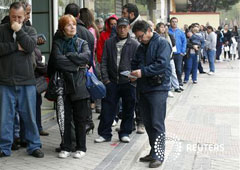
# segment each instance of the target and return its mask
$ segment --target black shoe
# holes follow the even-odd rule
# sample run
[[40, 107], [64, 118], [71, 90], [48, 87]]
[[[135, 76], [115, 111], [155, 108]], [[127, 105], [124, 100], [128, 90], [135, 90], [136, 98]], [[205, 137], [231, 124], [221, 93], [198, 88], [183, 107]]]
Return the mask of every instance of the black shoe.
[[101, 109], [99, 108], [95, 108], [95, 112], [100, 114], [101, 113]]
[[92, 135], [93, 133], [94, 127], [95, 127], [93, 122], [88, 122], [86, 126], [86, 134], [90, 134], [89, 133], [92, 129]]
[[156, 168], [162, 165], [162, 162], [158, 160], [152, 160], [149, 164], [149, 168]]
[[197, 84], [197, 81], [193, 81], [193, 84]]
[[45, 131], [43, 131], [43, 130], [39, 132], [40, 136], [49, 136], [49, 133]]
[[200, 72], [200, 74], [207, 74], [205, 73], [207, 72], [204, 71]]
[[21, 141], [20, 144], [21, 147], [26, 148], [27, 146], [27, 142], [25, 141]]
[[181, 91], [185, 91], [184, 90], [183, 86], [179, 86], [179, 88]]
[[61, 147], [57, 147], [59, 148], [55, 148], [55, 152], [59, 152], [57, 153], [61, 152]]
[[6, 157], [7, 156], [4, 152], [0, 151], [0, 159], [2, 157]]
[[154, 160], [151, 155], [147, 155], [145, 156], [140, 158], [139, 161], [142, 162], [150, 162]]
[[183, 91], [181, 90], [178, 88], [179, 89], [175, 89], [174, 91], [180, 93]]
[[37, 149], [33, 151], [31, 155], [37, 158], [43, 158], [44, 157], [44, 153], [39, 149]]
[[16, 143], [14, 142], [12, 145], [11, 150], [19, 150], [20, 148], [20, 146]]

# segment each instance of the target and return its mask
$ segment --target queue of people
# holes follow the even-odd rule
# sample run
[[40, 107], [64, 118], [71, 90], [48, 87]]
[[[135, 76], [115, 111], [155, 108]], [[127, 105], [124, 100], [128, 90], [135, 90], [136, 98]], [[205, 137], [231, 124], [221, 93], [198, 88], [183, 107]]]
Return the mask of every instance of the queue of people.
[[[128, 3], [122, 7], [122, 17], [118, 18], [115, 14], [103, 21], [100, 17], [95, 21], [94, 16], [90, 10], [86, 8], [81, 9], [77, 4], [71, 3], [66, 6], [65, 13], [59, 20], [58, 29], [54, 36], [50, 57], [47, 66], [42, 63], [41, 53], [37, 46], [45, 42], [37, 37], [37, 32], [29, 22], [29, 5], [21, 2], [14, 2], [10, 7], [9, 18], [0, 27], [0, 157], [10, 156], [17, 139], [20, 135], [21, 141], [26, 143], [28, 154], [38, 158], [44, 157], [41, 147], [40, 135], [48, 135], [41, 126], [41, 107], [42, 95], [36, 91], [36, 79], [40, 76], [48, 76], [51, 82], [55, 76], [62, 81], [61, 100], [56, 100], [57, 115], [61, 136], [60, 147], [56, 148], [59, 158], [66, 158], [72, 156], [77, 159], [85, 157], [87, 150], [86, 136], [95, 126], [92, 120], [92, 114], [91, 103], [95, 102], [96, 112], [100, 113], [98, 129], [98, 137], [93, 141], [98, 144], [111, 141], [112, 135], [112, 125], [117, 117], [122, 119], [118, 133], [120, 142], [131, 143], [131, 133], [135, 130], [139, 134], [147, 133], [151, 148], [148, 155], [141, 157], [139, 161], [149, 163], [149, 168], [156, 168], [162, 165], [164, 160], [165, 142], [165, 122], [168, 97], [174, 97], [173, 92], [180, 93], [184, 91], [184, 84], [188, 83], [191, 74], [193, 84], [197, 84], [197, 70], [205, 74], [201, 65], [201, 60], [209, 60], [209, 75], [213, 75], [215, 71], [215, 58], [219, 61], [222, 49], [224, 49], [224, 58], [228, 54], [230, 59], [236, 59], [236, 42], [239, 42], [237, 31], [231, 33], [226, 25], [223, 31], [219, 30], [215, 33], [213, 27], [209, 26], [205, 28], [196, 23], [186, 28], [185, 32], [178, 27], [178, 19], [174, 17], [170, 19], [170, 24], [158, 23], [154, 29], [154, 23], [143, 21], [135, 4]], [[92, 72], [102, 81], [106, 88], [106, 96], [100, 101], [93, 101], [86, 87], [86, 71]], [[155, 152], [154, 143], [160, 137], [162, 142], [159, 146], [163, 153], [161, 157]], [[33, 61], [38, 61], [36, 68]]]

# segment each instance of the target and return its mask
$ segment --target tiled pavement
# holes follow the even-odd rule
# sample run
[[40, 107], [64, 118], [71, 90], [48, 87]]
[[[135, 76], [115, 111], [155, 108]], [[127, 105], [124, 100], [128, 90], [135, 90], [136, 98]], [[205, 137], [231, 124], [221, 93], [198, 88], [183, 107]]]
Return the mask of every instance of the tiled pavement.
[[[168, 110], [166, 122], [167, 136], [165, 162], [160, 169], [167, 170], [240, 170], [239, 161], [239, 93], [239, 61], [219, 63], [216, 64], [217, 73], [213, 76], [203, 75], [199, 75], [198, 85], [189, 83], [183, 93], [179, 94], [175, 94], [175, 98], [168, 99]], [[147, 164], [138, 162], [139, 156], [147, 154], [149, 148], [146, 134], [142, 135], [137, 135], [134, 131], [131, 136], [131, 143], [127, 144], [119, 143], [118, 137], [115, 131], [111, 142], [99, 144], [93, 142], [97, 135], [97, 128], [94, 129], [94, 133], [87, 136], [87, 155], [83, 158], [79, 160], [71, 157], [64, 159], [57, 158], [57, 154], [54, 150], [59, 146], [60, 140], [59, 130], [55, 120], [46, 123], [44, 127], [49, 127], [50, 136], [41, 138], [45, 155], [44, 159], [37, 159], [27, 155], [25, 149], [14, 151], [11, 157], [3, 158], [0, 159], [0, 170], [60, 170], [79, 170], [106, 169], [104, 170], [121, 169], [143, 170], [147, 169]], [[93, 117], [96, 128], [98, 125], [97, 114], [93, 113]], [[224, 146], [224, 151], [218, 150], [221, 144]], [[216, 150], [211, 150], [212, 146]]]
[[[240, 128], [240, 95], [239, 84], [240, 80], [239, 67], [240, 62], [235, 60], [235, 61], [216, 63], [216, 74], [212, 76], [206, 75], [199, 75], [197, 85], [193, 85], [192, 83], [188, 83], [188, 87], [180, 97], [178, 101], [171, 111], [168, 114], [166, 121], [166, 130], [171, 136], [175, 135], [178, 139], [176, 143], [168, 139], [166, 143], [165, 162], [158, 170], [240, 170], [240, 136], [239, 132]], [[137, 159], [133, 165], [131, 170], [143, 170], [148, 169], [148, 164], [142, 163]], [[146, 147], [140, 155], [142, 156], [148, 154], [149, 147]], [[206, 71], [208, 67], [206, 63], [204, 67]], [[180, 149], [176, 146], [181, 146]]]

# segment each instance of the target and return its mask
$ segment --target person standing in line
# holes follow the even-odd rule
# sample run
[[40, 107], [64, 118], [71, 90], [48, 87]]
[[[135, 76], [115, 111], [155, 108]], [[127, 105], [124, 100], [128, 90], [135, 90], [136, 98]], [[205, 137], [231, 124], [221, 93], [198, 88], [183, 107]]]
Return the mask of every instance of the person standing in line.
[[[137, 89], [139, 92], [139, 99], [140, 113], [142, 114], [143, 120], [148, 136], [151, 149], [149, 154], [141, 158], [140, 157], [140, 162], [149, 162], [149, 168], [156, 168], [161, 166], [164, 160], [165, 144], [165, 122], [166, 112], [168, 91], [170, 90], [170, 81], [171, 71], [170, 60], [170, 56], [172, 52], [170, 44], [165, 39], [160, 37], [157, 33], [153, 32], [149, 24], [145, 21], [137, 21], [133, 27], [133, 31], [136, 37], [141, 44], [137, 50], [136, 54], [132, 61], [132, 70], [131, 75], [138, 78], [131, 78], [132, 82], [137, 80]], [[155, 142], [159, 140], [162, 142], [158, 146], [161, 151], [162, 155], [160, 157], [155, 150]]]
[[129, 3], [125, 4], [122, 8], [122, 17], [128, 18], [130, 22], [130, 29], [129, 33], [132, 38], [135, 38], [135, 34], [132, 31], [132, 29], [134, 25], [137, 21], [142, 20], [141, 15], [140, 17], [139, 11], [136, 5], [131, 3]]
[[136, 98], [136, 90], [134, 85], [130, 82], [129, 78], [120, 73], [126, 71], [131, 71], [131, 61], [134, 56], [138, 46], [138, 42], [130, 37], [129, 32], [130, 27], [129, 24], [129, 20], [125, 18], [120, 18], [117, 22], [117, 35], [109, 39], [105, 42], [104, 49], [102, 57], [101, 70], [102, 80], [106, 87], [107, 92], [106, 96], [102, 101], [102, 109], [98, 131], [99, 137], [94, 142], [99, 143], [111, 141], [112, 135], [111, 133], [112, 131], [111, 127], [115, 117], [116, 117], [118, 105], [120, 97], [122, 98], [122, 119], [119, 132], [118, 131], [120, 141], [126, 143], [130, 143], [130, 136], [129, 136], [132, 132], [134, 114], [134, 110]]
[[231, 40], [232, 34], [231, 36], [231, 31], [229, 29], [228, 24], [225, 24], [224, 26], [224, 30], [222, 32], [224, 36], [224, 42], [223, 40], [224, 48], [224, 61], [226, 61], [227, 59], [226, 55], [228, 54], [228, 61], [229, 60], [231, 59], [230, 48], [232, 42]]
[[97, 43], [97, 57], [98, 63], [102, 64], [101, 63], [101, 62], [103, 51], [105, 41], [109, 39], [112, 31], [112, 28], [116, 26], [118, 18], [116, 15], [114, 15], [110, 16], [110, 17], [106, 19], [105, 24], [105, 30], [101, 32], [99, 39]]
[[178, 19], [176, 17], [172, 17], [170, 20], [170, 24], [169, 33], [173, 35], [176, 41], [176, 45], [177, 51], [173, 53], [173, 57], [176, 69], [176, 73], [178, 78], [179, 86], [180, 84], [180, 89], [183, 90], [182, 74], [183, 56], [187, 55], [186, 54], [186, 46], [187, 44], [186, 37], [183, 31], [182, 31], [177, 27]]
[[220, 57], [222, 53], [222, 48], [223, 44], [224, 36], [222, 32], [222, 28], [223, 27], [219, 26], [217, 31], [215, 32], [217, 36], [217, 40], [216, 51], [216, 61], [221, 61]]
[[[76, 28], [77, 34], [78, 37], [88, 42], [88, 46], [92, 56], [94, 49], [94, 38], [92, 34], [86, 27], [84, 23], [79, 19], [80, 15], [80, 8], [77, 4], [73, 3], [71, 3], [67, 5], [65, 9], [65, 15], [69, 14], [73, 16], [76, 20], [77, 24]], [[56, 32], [53, 39], [55, 40], [60, 39], [62, 38], [62, 34], [60, 30], [56, 30], [58, 31]], [[90, 124], [89, 122], [86, 126], [86, 133], [87, 133], [94, 128], [93, 123], [92, 124], [89, 120]], [[75, 141], [76, 137], [75, 138], [74, 127], [74, 122], [72, 121], [72, 137], [73, 142]], [[57, 147], [55, 150], [56, 152], [60, 152], [61, 151], [61, 147]], [[90, 105], [89, 103], [89, 109], [88, 107], [89, 113], [91, 112]], [[54, 73], [49, 73], [52, 74]], [[62, 145], [61, 143], [60, 146]], [[74, 151], [74, 148], [73, 149]]]
[[[84, 23], [86, 27], [92, 34], [94, 38], [94, 48], [92, 57], [90, 60], [90, 65], [91, 63], [92, 67], [90, 67], [89, 71], [92, 72], [98, 76], [98, 71], [100, 71], [96, 69], [96, 62], [95, 60], [96, 56], [97, 42], [99, 38], [99, 31], [95, 23], [95, 21], [93, 13], [87, 8], [81, 8], [80, 11], [80, 20]], [[90, 117], [89, 115], [88, 122], [86, 127], [87, 129], [91, 129], [93, 130], [95, 126], [92, 119], [92, 111], [91, 109], [96, 109], [96, 107], [98, 107], [100, 108], [100, 104], [99, 101], [97, 106], [95, 104], [96, 101], [91, 100], [90, 113]], [[92, 68], [94, 67], [95, 69]]]
[[0, 157], [9, 156], [11, 155], [11, 148], [13, 141], [13, 131], [14, 119], [16, 112], [18, 112], [23, 121], [25, 134], [24, 136], [28, 144], [27, 147], [27, 152], [31, 155], [38, 158], [44, 158], [44, 153], [40, 149], [42, 145], [41, 145], [39, 133], [36, 122], [36, 83], [34, 74], [33, 61], [31, 57], [32, 53], [36, 47], [37, 43], [37, 35], [36, 30], [32, 27], [27, 26], [24, 22], [25, 16], [25, 6], [20, 2], [15, 2], [11, 4], [9, 12], [10, 22], [0, 26], [0, 97]]
[[[52, 49], [48, 64], [48, 76], [50, 77], [54, 76], [55, 72], [59, 72], [62, 76], [64, 81], [65, 86], [63, 94], [64, 104], [64, 126], [63, 139], [61, 145], [61, 151], [58, 156], [60, 158], [66, 158], [71, 155], [72, 147], [72, 127], [71, 123], [73, 119], [75, 129], [76, 145], [75, 152], [73, 153], [73, 157], [78, 159], [83, 157], [86, 153], [86, 127], [87, 119], [89, 112], [89, 106], [88, 102], [90, 96], [86, 87], [86, 69], [90, 59], [91, 53], [89, 49], [88, 44], [85, 40], [79, 38], [76, 33], [77, 22], [75, 18], [71, 15], [68, 14], [63, 16], [59, 19], [59, 26], [58, 26], [61, 36], [53, 41]], [[57, 105], [62, 103], [57, 102]]]
[[[142, 20], [141, 15], [140, 17], [139, 11], [136, 5], [132, 4], [133, 3], [128, 3], [122, 7], [122, 17], [128, 18], [130, 22], [130, 29], [129, 33], [132, 38], [135, 38], [135, 34], [132, 31], [132, 29], [135, 23], [138, 21]], [[139, 111], [138, 97], [139, 97], [138, 91], [137, 90], [136, 96], [137, 96], [136, 100], [135, 113], [135, 120], [137, 128], [135, 128], [135, 124], [133, 121], [134, 125], [133, 130], [137, 129], [136, 130], [136, 133], [139, 134], [143, 134], [145, 133], [145, 129], [143, 123], [143, 121], [141, 115]]]
[[[169, 34], [168, 31], [168, 27], [164, 25], [166, 24], [159, 22], [156, 26], [156, 31], [160, 36], [165, 38], [170, 44], [172, 48], [172, 52], [176, 47], [175, 44], [175, 40], [173, 36], [174, 35]], [[175, 69], [174, 60], [173, 62], [172, 54], [170, 57], [171, 72], [172, 70], [171, 79], [170, 77], [171, 84], [171, 88], [173, 88], [175, 92], [176, 92], [180, 93], [181, 91], [179, 87], [179, 85]], [[168, 97], [174, 97], [173, 93], [170, 90], [168, 93]]]
[[104, 31], [105, 24], [104, 23], [103, 18], [99, 17], [95, 20], [95, 23], [98, 29], [100, 34], [101, 34], [102, 31]]
[[208, 36], [206, 41], [207, 57], [208, 55], [209, 67], [210, 71], [208, 73], [209, 75], [213, 75], [215, 72], [215, 66], [214, 62], [215, 62], [216, 51], [216, 47], [217, 37], [215, 32], [214, 31], [212, 26], [208, 26], [207, 29]]
[[[101, 32], [100, 36], [97, 43], [97, 58], [99, 69], [100, 67], [100, 66], [102, 58], [103, 51], [104, 45], [106, 40], [109, 39], [112, 31], [113, 27], [116, 27], [117, 22], [118, 18], [116, 15], [114, 15], [110, 16], [107, 20], [106, 18], [105, 25], [105, 30]], [[101, 113], [101, 100], [99, 99], [95, 101], [96, 105], [96, 109], [95, 107], [96, 113]]]
[[235, 60], [236, 59], [237, 51], [237, 44], [238, 46], [237, 40], [239, 37], [238, 30], [237, 26], [234, 26], [231, 33], [232, 33], [232, 38], [231, 39], [232, 43], [230, 47], [230, 52], [232, 56], [232, 59]]
[[191, 73], [192, 74], [192, 78], [193, 84], [197, 84], [197, 75], [198, 65], [198, 61], [200, 58], [201, 49], [205, 48], [204, 47], [204, 40], [201, 36], [197, 35], [199, 29], [197, 25], [194, 25], [192, 29], [187, 34], [188, 39], [187, 48], [187, 53], [185, 61], [185, 68], [184, 66], [185, 72], [184, 82], [185, 84], [189, 81], [189, 77]]

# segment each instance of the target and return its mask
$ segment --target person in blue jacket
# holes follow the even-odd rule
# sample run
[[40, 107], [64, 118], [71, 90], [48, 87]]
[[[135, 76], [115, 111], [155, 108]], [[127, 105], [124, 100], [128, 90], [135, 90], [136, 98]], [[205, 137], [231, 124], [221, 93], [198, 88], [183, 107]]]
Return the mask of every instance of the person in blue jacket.
[[[139, 93], [139, 98], [140, 114], [142, 115], [144, 124], [148, 135], [151, 148], [150, 152], [147, 156], [140, 158], [140, 162], [150, 162], [149, 165], [150, 168], [156, 168], [160, 166], [164, 160], [165, 142], [165, 126], [164, 121], [165, 121], [168, 92], [170, 89], [170, 78], [171, 74], [170, 57], [172, 50], [170, 44], [164, 39], [160, 37], [157, 33], [153, 32], [150, 26], [147, 22], [142, 20], [135, 23], [133, 27], [133, 31], [136, 37], [141, 44], [138, 48], [136, 52], [135, 56], [132, 60], [131, 66], [132, 70], [131, 75], [137, 77], [130, 80], [134, 81], [137, 80], [137, 89]], [[155, 147], [160, 148], [156, 153]], [[157, 141], [161, 141], [160, 143], [156, 144]], [[160, 157], [160, 153], [162, 154]]]
[[174, 52], [173, 55], [174, 60], [176, 69], [176, 72], [178, 79], [181, 91], [182, 90], [183, 90], [182, 73], [183, 56], [187, 55], [186, 54], [186, 48], [187, 42], [186, 37], [183, 31], [178, 28], [177, 27], [178, 19], [176, 17], [172, 17], [170, 20], [170, 24], [169, 33], [173, 35], [176, 41], [176, 44], [177, 52]]

